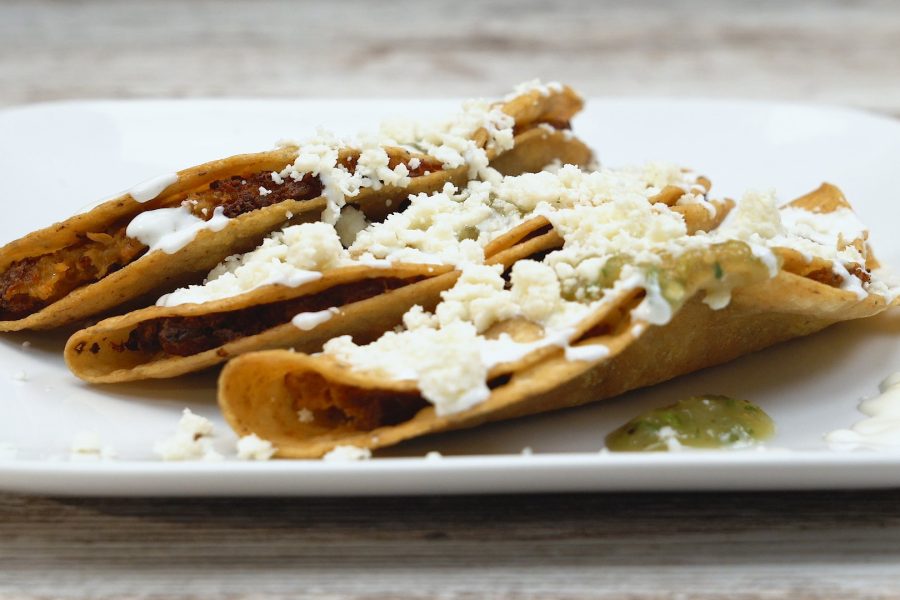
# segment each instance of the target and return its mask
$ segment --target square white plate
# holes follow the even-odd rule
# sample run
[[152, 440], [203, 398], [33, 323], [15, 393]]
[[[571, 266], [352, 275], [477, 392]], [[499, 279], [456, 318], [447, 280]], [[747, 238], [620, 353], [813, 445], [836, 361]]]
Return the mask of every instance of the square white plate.
[[[900, 316], [896, 312], [864, 321], [847, 323], [727, 364], [591, 406], [419, 440], [385, 452], [369, 462], [342, 464], [308, 461], [238, 462], [233, 458], [235, 438], [219, 416], [214, 399], [214, 375], [204, 374], [163, 382], [89, 388], [68, 374], [61, 358], [64, 335], [24, 333], [0, 336], [0, 440], [19, 449], [15, 459], [0, 459], [0, 490], [61, 494], [151, 495], [278, 494], [310, 495], [602, 490], [791, 489], [822, 487], [883, 487], [900, 485], [900, 453], [837, 453], [824, 446], [822, 434], [858, 421], [857, 401], [875, 393], [878, 381], [900, 367]], [[192, 100], [178, 101], [76, 102], [21, 107], [0, 112], [0, 172], [5, 213], [0, 221], [0, 242], [7, 242], [151, 176], [236, 153], [266, 149], [283, 136], [303, 138], [321, 124], [342, 134], [370, 129], [382, 118], [393, 116], [439, 116], [457, 108], [453, 101], [346, 101]], [[603, 164], [614, 166], [663, 159], [689, 166], [711, 177], [717, 194], [736, 196], [749, 188], [776, 188], [784, 201], [808, 191], [824, 180], [840, 185], [872, 231], [873, 246], [883, 263], [900, 265], [898, 166], [900, 159], [900, 122], [851, 110], [789, 104], [700, 100], [594, 99], [576, 120], [575, 131], [596, 149]], [[766, 451], [719, 451], [640, 455], [600, 454], [605, 434], [642, 410], [704, 391], [757, 401], [776, 421], [779, 432]], [[171, 434], [185, 406], [217, 423], [217, 449], [230, 458], [222, 462], [162, 463], [151, 453], [154, 442]], [[84, 462], [68, 458], [72, 439], [81, 431], [92, 431], [119, 453], [116, 461]], [[422, 459], [430, 449], [444, 453], [443, 460]]]

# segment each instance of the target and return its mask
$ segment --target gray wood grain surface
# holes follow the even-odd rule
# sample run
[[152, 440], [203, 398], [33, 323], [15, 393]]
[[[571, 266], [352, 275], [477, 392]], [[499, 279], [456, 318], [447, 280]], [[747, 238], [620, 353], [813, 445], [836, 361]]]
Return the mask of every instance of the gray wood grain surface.
[[[498, 496], [457, 498], [194, 500], [55, 499], [0, 495], [0, 598], [173, 598], [305, 596], [367, 598], [882, 598], [900, 597], [900, 491], [818, 493]], [[78, 98], [237, 96], [435, 96], [492, 95], [533, 76], [570, 82], [588, 95], [692, 95], [787, 99], [845, 104], [900, 115], [900, 3], [869, 1], [782, 2], [647, 1], [626, 3], [578, 1], [466, 2], [227, 2], [168, 0], [137, 2], [2, 0], [0, 7], [0, 105]]]

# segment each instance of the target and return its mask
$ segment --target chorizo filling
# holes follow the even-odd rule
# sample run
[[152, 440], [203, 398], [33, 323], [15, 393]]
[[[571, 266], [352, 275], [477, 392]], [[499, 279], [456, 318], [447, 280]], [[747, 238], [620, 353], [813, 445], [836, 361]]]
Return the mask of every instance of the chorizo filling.
[[370, 431], [383, 426], [395, 425], [411, 419], [419, 410], [428, 406], [428, 402], [417, 392], [401, 392], [365, 389], [331, 382], [315, 372], [290, 372], [285, 375], [284, 381], [286, 388], [294, 399], [294, 411], [308, 410], [312, 413], [314, 422], [318, 425], [333, 427], [343, 426], [360, 431]]
[[[219, 347], [225, 344], [290, 322], [295, 315], [305, 312], [316, 312], [342, 306], [373, 297], [421, 280], [422, 276], [411, 278], [376, 278], [358, 282], [338, 285], [315, 295], [302, 297], [229, 311], [198, 316], [164, 317], [141, 322], [131, 331], [127, 340], [120, 344], [111, 344], [112, 349], [119, 352], [130, 351], [150, 353], [162, 352], [175, 356], [189, 356]], [[91, 347], [89, 351], [96, 352], [100, 349]], [[83, 347], [75, 352], [85, 351]]]

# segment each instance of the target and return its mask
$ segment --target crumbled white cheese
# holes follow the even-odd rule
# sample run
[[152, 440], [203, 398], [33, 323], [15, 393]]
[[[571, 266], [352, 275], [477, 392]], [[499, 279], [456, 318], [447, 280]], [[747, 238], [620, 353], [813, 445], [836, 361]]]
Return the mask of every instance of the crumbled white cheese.
[[466, 409], [484, 400], [490, 394], [486, 382], [487, 369], [480, 357], [477, 332], [471, 323], [457, 321], [439, 329], [424, 327], [400, 333], [388, 332], [371, 344], [362, 347], [355, 344], [349, 336], [336, 337], [325, 344], [324, 351], [362, 371], [373, 371], [395, 379], [417, 379], [419, 389], [425, 398], [434, 404], [439, 415], [448, 414]]
[[349, 251], [357, 257], [370, 256], [374, 258], [403, 262], [449, 264], [478, 264], [484, 261], [483, 248], [495, 234], [506, 230], [512, 221], [491, 208], [489, 202], [490, 184], [482, 182], [471, 182], [465, 190], [459, 191], [451, 184], [446, 184], [441, 192], [432, 195], [420, 194], [410, 197], [411, 205], [404, 212], [390, 214], [383, 223], [375, 223], [359, 232]]
[[307, 424], [309, 423], [313, 423], [315, 419], [314, 414], [310, 409], [302, 408], [297, 411], [297, 415], [299, 422]]
[[511, 101], [517, 97], [531, 92], [536, 91], [545, 97], [549, 96], [552, 92], [562, 92], [564, 88], [561, 83], [554, 81], [544, 84], [538, 79], [533, 79], [516, 85], [511, 93], [505, 97], [505, 101]]
[[341, 217], [335, 226], [341, 242], [344, 247], [350, 247], [355, 240], [359, 232], [365, 229], [369, 224], [365, 214], [360, 210], [350, 205], [345, 205], [341, 212]]
[[273, 457], [277, 450], [272, 443], [259, 437], [255, 434], [250, 434], [240, 438], [237, 443], [237, 456], [239, 460], [266, 461]]
[[503, 268], [499, 265], [492, 266], [474, 265], [465, 268], [454, 286], [441, 294], [442, 300], [435, 313], [441, 326], [447, 326], [458, 321], [467, 321], [473, 324], [479, 334], [494, 323], [511, 318], [517, 314], [517, 307], [513, 301], [511, 292], [504, 289], [505, 282], [502, 276]]
[[710, 218], [714, 218], [717, 216], [718, 210], [712, 202], [707, 201], [706, 196], [702, 193], [693, 193], [689, 192], [682, 195], [676, 202], [676, 206], [695, 205], [699, 205], [705, 209]]
[[341, 462], [354, 461], [369, 460], [372, 456], [371, 450], [351, 445], [339, 445], [323, 456], [322, 460], [332, 462]]
[[555, 272], [549, 265], [531, 260], [522, 260], [513, 265], [511, 276], [511, 290], [512, 300], [525, 318], [537, 323], [546, 322], [556, 313], [562, 303], [560, 283]]
[[259, 186], [258, 191], [259, 195], [262, 196], [266, 196], [272, 193], [272, 191], [267, 189], [263, 186]]
[[13, 374], [12, 378], [17, 381], [21, 382], [25, 382], [29, 380], [28, 373], [24, 370], [18, 370]]
[[83, 431], [76, 434], [70, 447], [70, 458], [73, 460], [106, 460], [115, 458], [116, 454], [115, 450], [110, 446], [102, 444], [100, 437], [95, 432], [87, 431]]
[[231, 256], [211, 271], [204, 284], [181, 288], [161, 297], [156, 304], [160, 306], [173, 306], [185, 303], [200, 303], [238, 295], [265, 285], [276, 284], [294, 287], [322, 278], [322, 271], [350, 263], [349, 258], [339, 239], [334, 227], [325, 223], [316, 222], [290, 226], [267, 237], [258, 248], [246, 254]]
[[207, 419], [194, 413], [189, 409], [185, 408], [174, 435], [155, 444], [153, 451], [166, 461], [203, 460], [221, 460], [222, 456], [213, 447], [212, 437], [214, 430], [212, 423]]
[[[403, 188], [410, 184], [409, 168], [401, 162], [390, 168], [390, 158], [385, 148], [389, 146], [401, 147], [429, 155], [442, 162], [444, 168], [450, 169], [468, 165], [470, 179], [486, 171], [488, 166], [487, 149], [508, 150], [514, 145], [514, 119], [496, 106], [484, 101], [471, 101], [464, 104], [461, 112], [446, 121], [437, 123], [393, 122], [384, 123], [378, 135], [362, 135], [356, 140], [341, 140], [322, 130], [317, 136], [298, 145], [298, 155], [293, 163], [277, 174], [280, 179], [291, 178], [297, 181], [308, 174], [319, 177], [327, 203], [321, 219], [327, 223], [336, 224], [339, 220], [347, 198], [356, 196], [364, 188], [378, 189], [385, 185]], [[341, 150], [355, 148], [359, 152], [353, 172], [349, 171], [339, 160]], [[479, 148], [472, 137], [479, 129], [488, 133], [486, 148]], [[421, 163], [417, 157], [410, 161], [411, 168], [417, 168]]]
[[444, 457], [439, 451], [430, 451], [425, 454], [424, 459], [429, 461], [440, 460]]

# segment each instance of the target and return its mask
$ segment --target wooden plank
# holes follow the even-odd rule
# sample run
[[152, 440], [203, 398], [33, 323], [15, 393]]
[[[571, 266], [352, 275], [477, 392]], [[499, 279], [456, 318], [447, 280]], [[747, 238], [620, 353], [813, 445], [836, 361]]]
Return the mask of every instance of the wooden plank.
[[462, 96], [499, 94], [518, 81], [537, 77], [566, 81], [589, 95], [658, 95], [727, 96], [839, 103], [899, 114], [900, 102], [900, 4], [888, 1], [717, 2], [712, 0], [650, 1], [627, 3], [574, 0], [552, 3], [536, 0], [513, 3], [464, 1], [424, 6], [413, 0], [399, 0], [375, 9], [365, 0], [331, 3], [266, 0], [251, 3], [163, 0], [129, 3], [94, 0], [72, 2], [9, 0], [0, 5], [0, 105], [80, 97], [311, 96]]
[[52, 596], [203, 597], [216, 594], [286, 596], [299, 589], [352, 598], [448, 597], [557, 598], [619, 598], [645, 595], [688, 598], [873, 597], [900, 592], [900, 491], [776, 494], [555, 495], [440, 498], [178, 500], [52, 499], [0, 496], [0, 594], [27, 590], [30, 597]]

